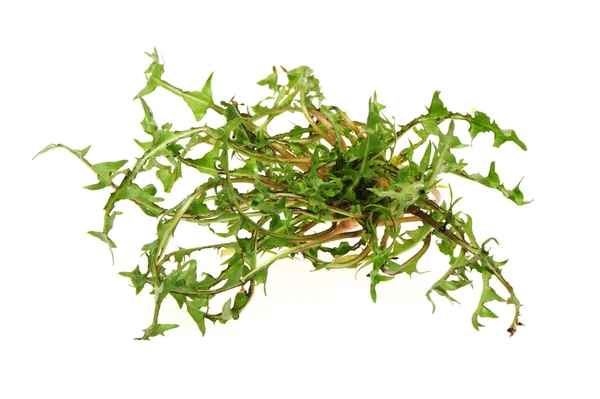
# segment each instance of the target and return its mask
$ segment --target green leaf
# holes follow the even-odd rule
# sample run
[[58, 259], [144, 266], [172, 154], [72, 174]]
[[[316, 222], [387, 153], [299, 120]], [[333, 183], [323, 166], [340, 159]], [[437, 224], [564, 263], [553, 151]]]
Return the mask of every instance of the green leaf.
[[471, 126], [469, 131], [472, 139], [475, 139], [478, 134], [484, 132], [493, 132], [494, 136], [494, 147], [499, 147], [506, 142], [513, 142], [519, 146], [523, 150], [527, 150], [526, 146], [517, 136], [514, 130], [506, 130], [500, 129], [496, 122], [491, 120], [485, 113], [477, 111], [474, 116], [466, 119], [470, 122]]
[[386, 107], [378, 102], [377, 99], [377, 95], [378, 94], [374, 93], [373, 98], [369, 99], [368, 108], [369, 106], [369, 111], [366, 126], [368, 131], [369, 130], [375, 129], [377, 125], [388, 123], [381, 115], [381, 111]]
[[198, 92], [199, 91], [185, 92], [183, 98], [188, 105], [192, 111], [194, 115], [196, 120], [199, 121], [204, 117], [207, 111], [213, 104], [211, 83], [213, 74], [211, 73], [203, 86], [202, 91]]
[[[432, 231], [432, 227], [426, 224], [422, 225], [424, 226], [419, 227], [414, 230], [406, 231], [401, 238], [402, 243], [394, 242], [393, 250], [390, 256], [397, 256], [413, 248], [425, 239], [427, 235]], [[408, 234], [408, 238], [403, 237]]]
[[87, 233], [99, 239], [103, 242], [109, 245], [110, 248], [116, 248], [116, 244], [108, 237], [108, 235], [102, 232], [94, 231], [88, 231]]
[[80, 150], [73, 149], [69, 147], [62, 144], [51, 144], [46, 147], [37, 153], [33, 158], [34, 159], [40, 155], [45, 153], [53, 149], [57, 148], [61, 148], [65, 149], [70, 152], [78, 158], [83, 159], [91, 147], [92, 146], [88, 146]]
[[319, 91], [319, 81], [313, 75], [312, 69], [306, 66], [300, 66], [287, 72], [288, 82], [288, 86], [290, 89], [295, 88], [306, 91]]
[[219, 275], [219, 280], [227, 279], [226, 283], [224, 284], [222, 288], [227, 288], [237, 286], [244, 271], [244, 262], [241, 254], [238, 252], [228, 259], [228, 268]]
[[157, 177], [161, 182], [162, 184], [165, 192], [169, 193], [173, 183], [173, 178], [174, 174], [170, 169], [168, 170], [163, 169], [159, 169], [155, 172]]
[[140, 123], [142, 127], [145, 132], [152, 135], [158, 128], [155, 120], [154, 119], [153, 114], [146, 102], [142, 97], [139, 97], [144, 111], [144, 119]]
[[433, 96], [430, 107], [428, 109], [427, 118], [424, 118], [420, 121], [424, 128], [426, 134], [422, 137], [425, 139], [427, 135], [431, 135], [442, 136], [442, 133], [438, 125], [446, 119], [450, 114], [439, 97], [440, 92], [436, 91]]
[[230, 298], [223, 304], [222, 311], [222, 315], [220, 319], [222, 323], [224, 323], [229, 320], [233, 319], [233, 316], [231, 310], [231, 298]]
[[263, 268], [265, 269], [262, 269], [254, 275], [254, 281], [256, 285], [263, 284], [264, 293], [265, 297], [267, 294], [266, 287], [266, 283], [268, 275], [268, 268]]
[[438, 243], [438, 247], [441, 253], [450, 257], [452, 262], [452, 260], [454, 257], [453, 255], [457, 244], [451, 241], [447, 240], [443, 240]]
[[386, 261], [386, 257], [383, 253], [379, 253], [379, 255], [374, 259], [372, 269], [368, 276], [370, 279], [370, 295], [373, 302], [376, 303], [377, 297], [376, 287], [379, 283], [392, 280], [393, 276], [382, 275], [380, 272]]
[[216, 170], [216, 163], [219, 157], [221, 147], [219, 142], [216, 142], [213, 148], [208, 152], [200, 159], [192, 159], [186, 158], [183, 162], [187, 165], [195, 168], [202, 173], [208, 174], [215, 177], [219, 176]]
[[479, 327], [483, 327], [485, 325], [479, 324], [478, 317], [496, 318], [499, 317], [484, 305], [487, 303], [493, 301], [506, 302], [506, 300], [498, 295], [489, 285], [490, 280], [492, 275], [491, 272], [486, 269], [482, 270], [483, 287], [481, 296], [477, 308], [473, 314], [472, 319], [472, 324], [475, 329], [479, 331]]
[[108, 244], [111, 253], [111, 257], [113, 257], [113, 264], [114, 262], [114, 257], [112, 249], [116, 247], [115, 243], [108, 237], [108, 233], [109, 233], [113, 226], [114, 221], [115, 217], [123, 212], [115, 211], [107, 215], [105, 215], [103, 231], [102, 232], [94, 231], [88, 231], [88, 235], [89, 234], [95, 237]]
[[148, 151], [152, 146], [152, 141], [148, 142], [142, 142], [136, 139], [134, 139], [135, 143], [143, 149], [143, 151]]
[[435, 303], [431, 297], [431, 293], [434, 292], [446, 298], [452, 303], [460, 303], [456, 299], [449, 294], [447, 290], [441, 287], [435, 287], [437, 288], [430, 289], [426, 294], [427, 300], [431, 303], [432, 307], [432, 313], [435, 313], [436, 307]]
[[156, 89], [157, 85], [157, 80], [160, 80], [164, 72], [164, 67], [161, 63], [156, 49], [155, 47], [153, 53], [146, 53], [147, 56], [151, 58], [152, 62], [145, 72], [147, 76], [147, 82], [145, 87], [138, 93], [134, 99], [142, 97], [152, 92]]
[[[169, 126], [164, 126], [160, 128], [162, 129], [158, 129], [153, 133], [153, 137], [152, 146], [155, 147], [159, 147], [163, 143], [168, 140], [173, 136], [173, 133], [170, 131]], [[156, 156], [162, 155], [167, 156], [171, 154], [163, 148], [162, 152], [157, 153]]]
[[174, 184], [181, 176], [181, 167], [179, 162], [177, 162], [175, 167], [170, 167], [167, 169], [159, 169], [155, 172], [157, 177], [161, 182], [166, 193], [170, 193]]
[[433, 143], [429, 142], [425, 152], [420, 162], [419, 167], [419, 171], [422, 175], [429, 167], [431, 157], [432, 145], [432, 144]]
[[384, 198], [389, 198], [397, 200], [397, 204], [403, 209], [407, 209], [411, 205], [418, 201], [421, 196], [421, 190], [423, 187], [423, 183], [413, 183], [415, 184], [397, 185], [392, 185], [388, 190], [377, 188], [368, 188], [368, 190], [374, 193], [379, 197]]
[[506, 300], [496, 293], [494, 289], [488, 286], [487, 288], [483, 290], [481, 298], [484, 303], [487, 302], [493, 301], [506, 302]]
[[133, 286], [136, 290], [136, 295], [138, 295], [143, 289], [147, 281], [147, 274], [142, 274], [139, 269], [138, 265], [134, 270], [130, 272], [119, 272], [120, 275], [126, 277], [130, 278]]
[[116, 197], [116, 200], [121, 200], [130, 199], [138, 201], [144, 203], [148, 204], [163, 201], [163, 199], [150, 194], [146, 191], [142, 190], [137, 184], [131, 183], [124, 188], [124, 189], [120, 191]]
[[336, 258], [345, 255], [352, 250], [352, 248], [347, 241], [342, 241], [338, 247], [332, 248], [323, 247], [322, 250], [328, 252], [330, 252], [333, 257]]
[[478, 313], [479, 317], [496, 318], [498, 318], [498, 316], [489, 309], [486, 307], [482, 305], [482, 306]]
[[168, 293], [175, 299], [180, 310], [181, 309], [182, 309], [186, 299], [185, 295], [173, 292]]
[[192, 318], [195, 322], [202, 334], [204, 336], [206, 332], [205, 321], [205, 312], [200, 311], [199, 309], [188, 302], [186, 302], [186, 308], [188, 313]]
[[163, 335], [164, 337], [164, 333], [169, 330], [179, 327], [179, 325], [175, 324], [156, 324], [158, 325], [151, 326], [147, 329], [143, 331], [145, 331], [145, 337], [154, 337], [159, 335]]
[[376, 303], [377, 298], [376, 287], [380, 282], [383, 282], [392, 280], [393, 278], [392, 276], [388, 276], [379, 274], [379, 270], [375, 270], [370, 273], [371, 282], [370, 287], [370, 295], [373, 302], [374, 303]]
[[247, 304], [249, 300], [249, 296], [246, 294], [245, 290], [243, 291], [239, 291], [236, 295], [234, 301], [233, 309], [238, 310], [238, 311], [242, 308]]
[[92, 169], [95, 171], [100, 182], [93, 185], [85, 186], [84, 188], [92, 190], [105, 187], [109, 185], [114, 177], [118, 174], [117, 171], [129, 161], [125, 160], [121, 160], [119, 161], [109, 162], [105, 162], [99, 163], [92, 165]]
[[428, 109], [428, 115], [435, 117], [443, 118], [449, 115], [449, 111], [444, 105], [442, 101], [439, 97], [441, 91], [435, 91], [432, 99], [430, 107]]
[[495, 168], [495, 161], [490, 164], [490, 166], [489, 171], [487, 176], [486, 181], [489, 187], [493, 188], [497, 188], [501, 184], [500, 182], [499, 175], [496, 173]]
[[525, 201], [523, 192], [520, 189], [521, 180], [513, 189], [508, 191], [507, 196], [507, 197], [518, 205], [522, 205], [530, 203], [532, 201]]
[[414, 273], [421, 274], [417, 269], [419, 259], [417, 259], [407, 262], [401, 265], [393, 261], [389, 261], [387, 265], [388, 272], [394, 274], [405, 273], [410, 276]]
[[277, 89], [277, 83], [278, 79], [275, 67], [273, 67], [273, 73], [270, 74], [265, 78], [256, 83], [261, 86], [263, 86], [267, 85], [272, 91], [276, 91]]
[[436, 306], [430, 295], [433, 292], [435, 292], [441, 296], [445, 297], [452, 303], [461, 303], [450, 295], [448, 291], [454, 291], [459, 289], [472, 283], [471, 281], [465, 278], [460, 277], [460, 280], [448, 280], [442, 279], [435, 283], [426, 294], [427, 298], [432, 305], [432, 313], [435, 312]]
[[353, 155], [358, 158], [364, 158], [371, 154], [378, 154], [388, 146], [380, 140], [375, 134], [368, 134], [366, 138], [362, 140], [356, 149], [354, 150]]
[[495, 162], [492, 162], [489, 169], [488, 176], [484, 177], [478, 173], [472, 174], [468, 174], [462, 170], [456, 170], [451, 172], [455, 174], [474, 181], [486, 186], [500, 191], [504, 196], [512, 201], [519, 206], [528, 204], [533, 201], [525, 201], [523, 192], [520, 189], [521, 180], [512, 190], [508, 190], [504, 185], [500, 183], [500, 178], [495, 169]]
[[84, 188], [92, 191], [99, 190], [108, 187], [107, 183], [99, 182], [93, 184], [84, 186]]
[[206, 198], [206, 194], [203, 195], [194, 200], [186, 212], [186, 214], [188, 214], [194, 216], [200, 216], [209, 215], [211, 211], [208, 207], [204, 202]]
[[197, 261], [194, 259], [190, 259], [185, 265], [185, 270], [179, 275], [179, 280], [183, 280], [188, 287], [192, 287], [196, 283], [197, 279]]

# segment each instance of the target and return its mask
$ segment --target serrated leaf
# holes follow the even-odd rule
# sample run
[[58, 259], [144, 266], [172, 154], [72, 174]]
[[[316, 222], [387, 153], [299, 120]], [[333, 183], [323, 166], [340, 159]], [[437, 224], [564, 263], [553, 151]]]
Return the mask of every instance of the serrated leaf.
[[497, 134], [494, 139], [493, 147], [499, 147], [506, 142], [513, 142], [517, 144], [521, 149], [526, 151], [527, 149], [526, 145], [519, 139], [514, 130], [510, 129], [500, 129], [501, 134]]
[[219, 275], [219, 279], [227, 279], [226, 283], [224, 284], [222, 288], [227, 288], [237, 286], [244, 271], [244, 261], [239, 251], [227, 260], [228, 266], [226, 270]]
[[92, 165], [92, 169], [95, 171], [98, 176], [100, 183], [107, 185], [111, 182], [115, 175], [117, 171], [129, 161], [126, 160], [118, 160], [120, 161], [108, 162], [103, 162]]
[[493, 318], [497, 318], [499, 317], [488, 308], [486, 306], [482, 306], [478, 313], [478, 316], [481, 317]]
[[[276, 91], [277, 89], [277, 83], [278, 79], [275, 68], [272, 68], [274, 72], [270, 74], [265, 78], [256, 83], [261, 86], [268, 86], [272, 91]], [[255, 112], [257, 112], [256, 109]]]
[[196, 159], [190, 159], [188, 158], [184, 159], [184, 163], [189, 166], [195, 168], [202, 173], [208, 174], [215, 177], [219, 176], [216, 170], [216, 163], [219, 158], [219, 155], [221, 147], [219, 142], [217, 142], [212, 149], [205, 154], [202, 158]]
[[428, 107], [428, 115], [435, 117], [444, 117], [449, 115], [449, 111], [444, 105], [442, 101], [439, 97], [441, 91], [435, 91], [432, 99], [430, 107]]
[[420, 274], [421, 273], [417, 270], [418, 260], [412, 260], [412, 261], [401, 264], [391, 261], [388, 262], [387, 271], [392, 274], [407, 273], [410, 277], [414, 273]]
[[266, 287], [266, 283], [268, 275], [268, 268], [263, 268], [265, 269], [262, 269], [254, 275], [254, 281], [256, 285], [263, 284], [264, 293], [265, 297], [267, 294]]
[[449, 112], [439, 97], [440, 91], [436, 91], [433, 96], [430, 107], [426, 108], [428, 109], [427, 118], [424, 118], [420, 121], [424, 128], [424, 134], [419, 134], [424, 139], [429, 135], [442, 136], [442, 133], [438, 125], [449, 115]]
[[185, 295], [178, 293], [172, 292], [168, 293], [175, 299], [180, 310], [181, 309], [182, 309], [186, 299]]
[[183, 98], [188, 105], [192, 111], [195, 117], [196, 121], [200, 121], [205, 115], [207, 111], [213, 104], [212, 92], [211, 83], [213, 74], [211, 73], [203, 86], [202, 91], [198, 92], [199, 91], [185, 92]]
[[499, 175], [496, 173], [495, 168], [495, 161], [490, 164], [490, 166], [489, 171], [486, 180], [487, 180], [487, 184], [492, 188], [496, 188], [501, 184], [500, 182]]
[[172, 178], [174, 174], [170, 169], [168, 170], [163, 169], [159, 169], [155, 172], [157, 177], [161, 182], [163, 186], [164, 190], [167, 194], [170, 190], [172, 185]]
[[380, 140], [375, 134], [368, 134], [366, 138], [362, 140], [354, 152], [353, 155], [359, 158], [364, 158], [371, 154], [378, 154], [388, 146]]
[[99, 239], [103, 242], [109, 245], [110, 248], [116, 248], [116, 244], [108, 237], [108, 235], [102, 232], [94, 231], [88, 231], [87, 233]]
[[386, 259], [382, 256], [378, 256], [373, 262], [372, 270], [369, 274], [370, 282], [370, 295], [373, 302], [376, 303], [377, 297], [376, 287], [379, 283], [392, 280], [393, 276], [384, 275], [380, 274], [380, 269], [384, 266]]
[[153, 203], [163, 201], [163, 199], [150, 194], [146, 191], [142, 190], [139, 186], [133, 183], [129, 183], [123, 190], [119, 191], [118, 195], [116, 196], [116, 200], [120, 200], [131, 199], [145, 203]]
[[419, 166], [419, 171], [422, 175], [427, 170], [430, 164], [432, 147], [432, 143], [430, 142], [429, 142], [427, 147], [421, 160]]
[[202, 334], [204, 336], [206, 332], [205, 321], [205, 312], [200, 311], [199, 309], [193, 306], [189, 303], [186, 303], [186, 308], [188, 313], [192, 318], [195, 322]]
[[506, 300], [496, 293], [494, 289], [488, 286], [483, 290], [482, 294], [481, 299], [483, 303], [489, 302], [491, 301], [506, 302]]
[[194, 216], [201, 216], [210, 214], [210, 210], [208, 206], [204, 203], [206, 196], [207, 195], [202, 195], [194, 200], [188, 209], [187, 208], [186, 214], [188, 214]]
[[455, 249], [457, 245], [457, 244], [451, 241], [443, 240], [438, 243], [438, 247], [441, 253], [443, 254], [451, 257], [451, 262], [452, 264], [452, 260]]
[[471, 319], [473, 327], [478, 331], [479, 331], [479, 327], [484, 327], [484, 325], [480, 324], [478, 320], [478, 314], [476, 313], [474, 313]]
[[313, 75], [312, 69], [307, 66], [300, 66], [291, 70], [287, 71], [288, 82], [288, 86], [290, 89], [295, 88], [299, 90], [310, 91], [319, 91], [319, 81]]
[[426, 297], [431, 304], [432, 306], [432, 313], [435, 313], [436, 309], [436, 305], [434, 301], [431, 297], [431, 293], [434, 292], [446, 298], [452, 303], [460, 303], [455, 298], [450, 295], [447, 291], [440, 287], [436, 287], [436, 288], [431, 289], [426, 293]]
[[369, 110], [366, 126], [368, 130], [372, 130], [379, 124], [384, 124], [388, 122], [381, 116], [381, 111], [386, 107], [378, 102], [377, 99], [377, 95], [378, 94], [374, 93], [373, 98], [369, 100], [368, 106]]
[[393, 278], [392, 276], [388, 276], [379, 274], [378, 271], [376, 272], [372, 272], [371, 276], [370, 295], [373, 302], [376, 303], [377, 298], [376, 287], [380, 282], [383, 282], [392, 280]]
[[141, 273], [138, 265], [134, 270], [130, 272], [119, 272], [120, 275], [126, 277], [130, 278], [132, 284], [136, 291], [137, 296], [143, 289], [146, 283], [147, 279], [147, 275]]
[[145, 87], [138, 93], [134, 99], [142, 97], [152, 92], [156, 89], [157, 85], [157, 80], [160, 80], [164, 72], [164, 67], [161, 63], [156, 49], [155, 47], [153, 53], [146, 53], [147, 56], [151, 58], [152, 62], [145, 72], [147, 76], [147, 82]]
[[152, 326], [145, 330], [145, 337], [152, 337], [160, 335], [164, 335], [165, 332], [172, 329], [179, 327], [179, 325], [175, 324], [159, 324]]
[[500, 183], [500, 178], [495, 169], [495, 162], [492, 162], [489, 169], [488, 176], [484, 177], [478, 173], [472, 174], [467, 174], [463, 171], [454, 171], [452, 172], [458, 175], [470, 179], [483, 185], [500, 191], [504, 196], [512, 201], [519, 206], [528, 204], [533, 201], [525, 201], [523, 192], [520, 189], [521, 180], [512, 190], [508, 190], [504, 185]]
[[473, 326], [477, 331], [479, 328], [484, 326], [478, 322], [478, 317], [498, 318], [490, 309], [485, 306], [486, 303], [493, 301], [506, 302], [506, 300], [498, 295], [489, 285], [490, 280], [492, 275], [491, 272], [486, 269], [482, 269], [482, 273], [483, 287], [478, 306], [473, 314], [472, 318], [472, 322]]
[[399, 237], [402, 242], [395, 242], [392, 251], [391, 256], [397, 256], [413, 248], [425, 239], [427, 235], [431, 232], [432, 228], [431, 226], [424, 224], [424, 225], [414, 230], [410, 230], [404, 233], [409, 236], [409, 238]]
[[142, 142], [136, 139], [133, 141], [145, 151], [147, 151], [151, 148], [153, 144], [152, 141], [148, 142]]
[[197, 280], [197, 261], [194, 259], [190, 259], [185, 265], [186, 267], [184, 271], [180, 273], [179, 279], [184, 281], [187, 287], [192, 287]]
[[477, 111], [474, 116], [467, 119], [471, 125], [469, 131], [472, 139], [475, 139], [478, 134], [484, 132], [493, 132], [494, 136], [494, 147], [499, 147], [506, 142], [513, 142], [519, 146], [523, 150], [527, 150], [526, 146], [517, 136], [514, 130], [504, 130], [499, 127], [496, 122], [491, 120], [489, 116], [482, 112]]
[[158, 128], [156, 121], [154, 119], [153, 114], [146, 102], [142, 97], [139, 97], [144, 111], [144, 119], [140, 123], [142, 127], [145, 132], [152, 135]]
[[181, 176], [181, 168], [178, 162], [175, 167], [167, 169], [157, 169], [156, 174], [157, 178], [162, 182], [163, 188], [166, 193], [170, 193], [174, 184]]
[[518, 205], [522, 205], [532, 202], [530, 201], [525, 201], [524, 199], [524, 195], [520, 188], [521, 181], [519, 181], [519, 183], [513, 189], [508, 191], [507, 199], [508, 198], [510, 199]]
[[91, 147], [92, 146], [88, 146], [80, 150], [77, 150], [69, 147], [62, 144], [50, 144], [36, 154], [33, 158], [34, 159], [40, 155], [45, 153], [53, 149], [57, 148], [61, 148], [65, 149], [70, 152], [78, 158], [83, 159]]

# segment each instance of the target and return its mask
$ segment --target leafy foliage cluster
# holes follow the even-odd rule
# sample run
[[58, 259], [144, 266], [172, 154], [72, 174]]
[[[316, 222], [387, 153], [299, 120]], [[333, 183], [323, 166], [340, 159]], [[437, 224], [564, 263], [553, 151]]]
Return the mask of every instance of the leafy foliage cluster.
[[[493, 161], [486, 176], [466, 173], [464, 160], [456, 158], [455, 152], [465, 146], [454, 133], [456, 121], [467, 121], [472, 140], [481, 133], [492, 132], [496, 148], [510, 141], [526, 151], [526, 147], [513, 130], [503, 130], [484, 113], [462, 114], [448, 111], [436, 91], [426, 113], [401, 126], [385, 117], [376, 96], [369, 100], [366, 123], [354, 121], [338, 107], [325, 105], [318, 80], [306, 65], [290, 70], [275, 70], [257, 84], [272, 90], [272, 95], [245, 110], [235, 101], [215, 103], [211, 87], [212, 74], [200, 91], [184, 91], [163, 80], [164, 68], [155, 49], [146, 73], [148, 83], [137, 95], [145, 113], [141, 124], [148, 138], [137, 142], [143, 152], [140, 158], [91, 164], [86, 157], [90, 147], [78, 150], [54, 143], [41, 152], [60, 147], [70, 151], [95, 173], [98, 181], [84, 188], [112, 190], [105, 207], [103, 229], [89, 232], [112, 248], [116, 247], [110, 236], [115, 218], [122, 213], [114, 209], [119, 201], [132, 200], [145, 214], [157, 219], [156, 239], [142, 247], [146, 263], [122, 275], [130, 279], [137, 295], [149, 286], [155, 302], [153, 320], [140, 339], [152, 338], [178, 325], [158, 323], [161, 304], [169, 296], [188, 312], [204, 335], [206, 320], [223, 323], [237, 319], [260, 284], [266, 285], [270, 265], [281, 259], [301, 255], [319, 269], [368, 268], [372, 301], [377, 301], [376, 286], [400, 274], [417, 273], [417, 264], [435, 238], [440, 252], [449, 257], [449, 268], [426, 294], [435, 309], [433, 293], [456, 303], [451, 293], [472, 283], [471, 276], [479, 274], [484, 287], [471, 322], [476, 329], [482, 326], [479, 318], [498, 317], [486, 306], [493, 300], [514, 306], [514, 317], [508, 330], [512, 336], [519, 324], [520, 303], [501, 271], [505, 261], [496, 261], [485, 247], [493, 238], [480, 242], [475, 238], [471, 216], [454, 209], [458, 199], [440, 203], [430, 199], [445, 174], [457, 175], [498, 191], [518, 205], [527, 204], [518, 184], [510, 190], [501, 183]], [[160, 87], [182, 98], [200, 122], [209, 110], [224, 117], [219, 127], [200, 126], [174, 132], [170, 123], [158, 126], [144, 97]], [[156, 185], [140, 186], [135, 180], [142, 174], [153, 173], [167, 194], [189, 168], [206, 175], [206, 181], [170, 209], [163, 209]], [[168, 250], [172, 238], [181, 221], [206, 226], [225, 240], [222, 244]], [[230, 254], [218, 275], [200, 272], [195, 255], [209, 249], [220, 249]], [[268, 131], [274, 118], [297, 113], [307, 121], [283, 132]], [[215, 312], [211, 306], [211, 300], [222, 293], [230, 298]], [[201, 144], [212, 147], [200, 157], [190, 157], [190, 151]], [[495, 278], [508, 294], [503, 298], [489, 284]], [[212, 228], [220, 223], [227, 231], [218, 233]], [[241, 167], [231, 167], [234, 156]], [[406, 148], [397, 146], [405, 140]]]

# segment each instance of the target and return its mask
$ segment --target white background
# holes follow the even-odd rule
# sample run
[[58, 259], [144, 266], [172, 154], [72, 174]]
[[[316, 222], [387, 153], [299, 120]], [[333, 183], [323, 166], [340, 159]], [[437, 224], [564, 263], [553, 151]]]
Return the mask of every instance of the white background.
[[[1, 203], [0, 396], [4, 398], [187, 397], [259, 397], [266, 398], [327, 397], [495, 398], [544, 396], [598, 398], [598, 338], [597, 175], [599, 106], [598, 15], [591, 2], [409, 2], [305, 2], [93, 2], [35, 1], [6, 2], [0, 7]], [[32, 161], [32, 156], [47, 144], [61, 142], [78, 149], [93, 144], [88, 157], [94, 162], [132, 158], [140, 154], [132, 139], [142, 137], [140, 104], [131, 100], [145, 83], [146, 52], [156, 46], [166, 62], [164, 79], [187, 90], [198, 90], [212, 70], [214, 99], [254, 102], [267, 93], [253, 84], [268, 74], [272, 65], [310, 65], [320, 79], [328, 104], [340, 105], [356, 119], [364, 119], [368, 97], [376, 90], [388, 114], [404, 124], [424, 111], [436, 89], [450, 110], [467, 113], [473, 106], [497, 119], [501, 127], [515, 129], [530, 150], [523, 153], [510, 143], [501, 149], [491, 149], [491, 138], [482, 134], [465, 154], [473, 171], [486, 172], [489, 161], [496, 160], [498, 173], [510, 188], [524, 175], [522, 190], [535, 202], [522, 208], [483, 188], [457, 182], [454, 190], [466, 197], [459, 205], [473, 216], [479, 237], [496, 236], [501, 244], [494, 252], [510, 259], [504, 270], [523, 303], [522, 321], [527, 324], [511, 339], [505, 331], [510, 322], [511, 310], [497, 303], [498, 320], [484, 319], [485, 328], [476, 333], [469, 321], [479, 294], [467, 287], [457, 295], [463, 304], [453, 306], [440, 298], [434, 316], [423, 294], [445, 269], [447, 260], [433, 252], [419, 267], [430, 272], [380, 284], [378, 304], [370, 302], [366, 274], [340, 270], [311, 273], [308, 262], [280, 262], [271, 268], [267, 298], [259, 292], [237, 322], [214, 326], [210, 322], [203, 338], [187, 315], [168, 300], [160, 321], [182, 326], [146, 343], [133, 340], [151, 320], [152, 298], [146, 292], [137, 297], [118, 271], [131, 270], [138, 262], [141, 244], [152, 240], [153, 224], [131, 205], [119, 205], [125, 213], [115, 223], [116, 262], [113, 266], [105, 246], [85, 231], [101, 229], [102, 207], [109, 193], [83, 190], [95, 177], [70, 154], [57, 150]], [[173, 121], [178, 129], [195, 124], [184, 102], [159, 89], [149, 99], [159, 122]], [[206, 234], [193, 229], [183, 239], [195, 243], [206, 241]]]

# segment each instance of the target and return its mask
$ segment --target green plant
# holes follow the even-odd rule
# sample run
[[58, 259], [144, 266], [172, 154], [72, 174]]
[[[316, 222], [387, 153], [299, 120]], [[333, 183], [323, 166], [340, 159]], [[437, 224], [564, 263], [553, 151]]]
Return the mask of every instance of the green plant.
[[[427, 113], [400, 127], [381, 113], [384, 108], [375, 95], [369, 102], [366, 123], [355, 122], [338, 107], [324, 105], [319, 83], [307, 66], [273, 72], [257, 84], [270, 88], [273, 94], [252, 107], [243, 108], [233, 100], [217, 104], [213, 99], [210, 75], [201, 91], [184, 91], [163, 80], [164, 68], [155, 49], [147, 73], [147, 85], [137, 94], [145, 116], [141, 124], [149, 139], [136, 141], [144, 153], [130, 163], [126, 160], [92, 164], [85, 158], [90, 146], [78, 151], [61, 144], [51, 144], [40, 153], [59, 147], [70, 151], [95, 173], [99, 181], [84, 188], [95, 190], [107, 188], [112, 191], [104, 209], [103, 229], [89, 232], [112, 248], [116, 246], [109, 236], [116, 216], [122, 213], [114, 209], [119, 201], [132, 200], [145, 214], [157, 219], [156, 239], [142, 247], [147, 263], [121, 275], [129, 277], [137, 295], [148, 285], [155, 299], [154, 318], [141, 339], [148, 339], [178, 326], [174, 324], [159, 324], [160, 306], [169, 295], [194, 319], [203, 335], [206, 320], [224, 323], [239, 316], [260, 284], [266, 285], [269, 267], [279, 259], [301, 255], [318, 269], [369, 268], [371, 298], [376, 302], [376, 286], [402, 273], [417, 273], [417, 264], [435, 237], [440, 252], [449, 258], [450, 267], [426, 294], [434, 309], [433, 292], [456, 303], [450, 292], [471, 284], [470, 276], [478, 272], [484, 282], [480, 300], [472, 318], [472, 325], [479, 330], [481, 317], [498, 317], [485, 305], [492, 300], [514, 305], [514, 317], [508, 330], [512, 336], [519, 324], [520, 303], [500, 269], [507, 261], [496, 261], [485, 247], [494, 237], [481, 242], [475, 239], [471, 216], [453, 209], [460, 198], [441, 203], [437, 189], [444, 174], [453, 174], [497, 190], [518, 205], [527, 204], [518, 185], [510, 190], [501, 183], [492, 161], [487, 176], [466, 173], [464, 160], [457, 160], [454, 152], [465, 146], [454, 133], [455, 121], [466, 121], [472, 140], [484, 132], [492, 132], [496, 148], [509, 141], [527, 150], [513, 130], [503, 130], [484, 113], [464, 114], [450, 112], [435, 92]], [[224, 117], [221, 126], [201, 126], [174, 132], [170, 123], [158, 126], [144, 97], [159, 87], [183, 98], [199, 122], [209, 110]], [[169, 250], [173, 235], [181, 221], [209, 227], [224, 223], [227, 232], [217, 234], [225, 240], [221, 244]], [[135, 182], [142, 173], [154, 173], [166, 194], [184, 174], [188, 174], [200, 172], [207, 180], [170, 209], [161, 208], [157, 188], [151, 184], [142, 187]], [[222, 249], [232, 255], [222, 264], [223, 269], [217, 276], [199, 272], [195, 254], [206, 249]], [[291, 114], [303, 115], [305, 122], [283, 132], [268, 132], [274, 118]], [[219, 294], [230, 295], [219, 312], [211, 312], [210, 301]], [[509, 295], [502, 298], [488, 283], [495, 278]], [[191, 151], [201, 145], [212, 148], [199, 157], [191, 157]]]

